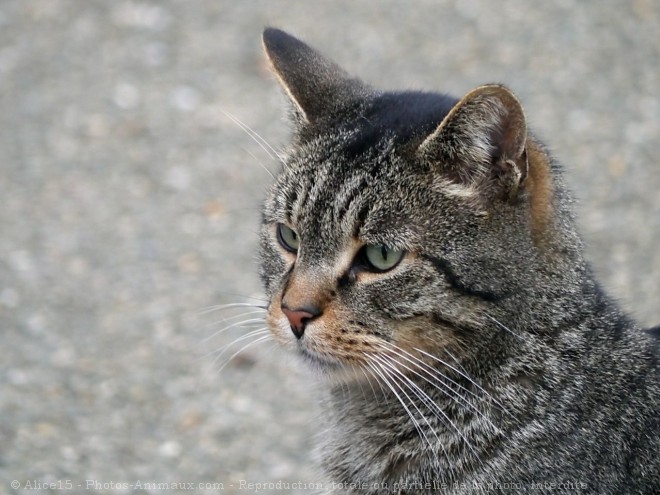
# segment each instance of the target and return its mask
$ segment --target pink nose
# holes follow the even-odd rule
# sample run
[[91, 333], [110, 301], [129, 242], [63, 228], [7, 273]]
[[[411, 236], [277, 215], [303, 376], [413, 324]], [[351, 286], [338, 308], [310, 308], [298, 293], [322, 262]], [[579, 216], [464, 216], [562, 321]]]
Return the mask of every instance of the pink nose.
[[287, 307], [283, 305], [282, 307], [282, 311], [289, 321], [291, 329], [295, 336], [299, 339], [303, 336], [306, 325], [310, 321], [321, 314], [321, 311], [317, 308], [312, 306], [291, 310]]

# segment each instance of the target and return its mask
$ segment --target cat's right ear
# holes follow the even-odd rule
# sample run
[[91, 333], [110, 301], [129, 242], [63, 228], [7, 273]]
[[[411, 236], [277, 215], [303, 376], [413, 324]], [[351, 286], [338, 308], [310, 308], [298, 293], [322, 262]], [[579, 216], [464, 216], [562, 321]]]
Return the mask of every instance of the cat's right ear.
[[306, 126], [313, 125], [332, 117], [368, 92], [367, 87], [357, 79], [352, 78], [340, 67], [298, 39], [278, 29], [268, 27], [263, 34], [263, 45], [273, 71], [292, 104], [294, 119], [299, 131]]
[[489, 203], [495, 196], [514, 201], [527, 181], [529, 169], [527, 149], [527, 129], [523, 108], [511, 91], [500, 85], [485, 85], [471, 91], [456, 104], [434, 132], [424, 140], [418, 150], [423, 159], [437, 164], [445, 177], [456, 186], [454, 190], [465, 196], [470, 194], [479, 196], [483, 203]]

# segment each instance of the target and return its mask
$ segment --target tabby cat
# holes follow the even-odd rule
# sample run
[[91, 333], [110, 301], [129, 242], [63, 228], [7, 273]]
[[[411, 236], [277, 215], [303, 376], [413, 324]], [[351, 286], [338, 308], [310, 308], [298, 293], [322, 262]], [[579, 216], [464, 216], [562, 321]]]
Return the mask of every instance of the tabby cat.
[[522, 106], [509, 89], [499, 85], [480, 86], [459, 99], [433, 92], [383, 92], [366, 85], [299, 40], [279, 30], [268, 27], [262, 37], [271, 67], [289, 99], [294, 128], [292, 144], [263, 208], [260, 272], [269, 301], [267, 319], [273, 338], [308, 363], [311, 377], [326, 389], [319, 452], [326, 493], [405, 494], [541, 493], [660, 494], [660, 392], [657, 331], [644, 331], [617, 309], [600, 288], [587, 265], [572, 213], [572, 199], [563, 181], [561, 168], [528, 130]]

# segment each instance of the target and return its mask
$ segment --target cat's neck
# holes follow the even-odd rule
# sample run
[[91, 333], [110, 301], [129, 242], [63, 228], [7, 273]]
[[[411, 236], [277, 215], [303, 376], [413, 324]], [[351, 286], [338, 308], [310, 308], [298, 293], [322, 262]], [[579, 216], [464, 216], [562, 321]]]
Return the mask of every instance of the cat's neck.
[[504, 432], [496, 425], [508, 412], [484, 395], [472, 395], [459, 387], [448, 384], [444, 388], [439, 380], [434, 384], [413, 376], [411, 380], [388, 378], [390, 385], [373, 381], [334, 388], [329, 394], [329, 407], [323, 409], [331, 433], [324, 438], [319, 452], [326, 467], [330, 467], [332, 480], [352, 480], [355, 472], [360, 472], [362, 479], [374, 483], [395, 482], [410, 476], [418, 477], [421, 467], [433, 465], [435, 473], [446, 473], [441, 477], [434, 476], [436, 481], [445, 482], [458, 478], [475, 462], [482, 462]]
[[[350, 479], [355, 469], [375, 481], [402, 479], [423, 465], [435, 465], [434, 472], [445, 473], [444, 482], [463, 478], [488, 459], [511, 438], [528, 426], [529, 418], [544, 414], [559, 416], [572, 405], [551, 396], [547, 391], [557, 384], [578, 390], [587, 370], [580, 377], [571, 373], [577, 355], [600, 354], [604, 360], [610, 349], [593, 341], [599, 338], [621, 335], [621, 345], [631, 346], [636, 338], [635, 328], [605, 297], [595, 284], [588, 282], [581, 302], [565, 310], [561, 319], [549, 325], [530, 321], [530, 328], [521, 329], [519, 317], [492, 319], [486, 330], [507, 343], [499, 349], [508, 349], [510, 354], [485, 360], [473, 355], [460, 363], [450, 359], [422, 359], [418, 365], [398, 358], [400, 373], [394, 370], [395, 365], [384, 358], [361, 381], [336, 385], [329, 390], [324, 415], [331, 433], [320, 448], [324, 466], [331, 466], [333, 479]], [[490, 341], [484, 347], [494, 347]]]

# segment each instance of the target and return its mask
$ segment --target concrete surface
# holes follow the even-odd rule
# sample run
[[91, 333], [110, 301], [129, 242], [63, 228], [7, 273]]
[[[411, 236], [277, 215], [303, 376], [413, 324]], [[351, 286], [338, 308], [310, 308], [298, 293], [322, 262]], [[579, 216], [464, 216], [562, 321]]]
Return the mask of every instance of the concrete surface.
[[[199, 493], [250, 493], [259, 488], [244, 483], [315, 481], [310, 452], [318, 411], [313, 383], [267, 342], [253, 346], [218, 373], [230, 352], [216, 360], [213, 351], [246, 333], [238, 327], [213, 336], [246, 309], [204, 311], [213, 306], [236, 302], [260, 302], [255, 260], [259, 202], [277, 164], [222, 112], [234, 115], [276, 146], [286, 142], [283, 101], [263, 62], [259, 34], [265, 25], [279, 26], [309, 41], [356, 74], [379, 87], [436, 89], [461, 94], [486, 81], [510, 84], [524, 102], [530, 122], [566, 166], [580, 202], [579, 213], [590, 255], [606, 287], [644, 324], [660, 323], [660, 3], [654, 0], [582, 2], [575, 0], [548, 2], [467, 0], [463, 1], [297, 2], [292, 1], [2, 0], [0, 12], [0, 493], [32, 493], [31, 487], [55, 493], [190, 493], [188, 485], [148, 486], [144, 483], [193, 483]], [[262, 493], [309, 493], [302, 487], [265, 487]]]

